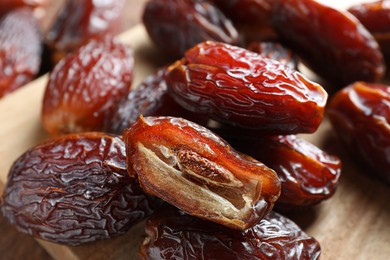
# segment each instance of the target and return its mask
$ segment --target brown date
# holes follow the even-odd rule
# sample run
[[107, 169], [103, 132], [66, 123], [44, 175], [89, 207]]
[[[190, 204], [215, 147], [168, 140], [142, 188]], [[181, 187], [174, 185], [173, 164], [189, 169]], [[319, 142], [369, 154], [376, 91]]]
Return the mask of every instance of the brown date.
[[[281, 194], [275, 205], [277, 208], [286, 210], [315, 205], [316, 204], [331, 197], [335, 192], [341, 172], [341, 162], [338, 157], [330, 155], [309, 142], [294, 135], [288, 135], [284, 136], [259, 136], [254, 140], [237, 139], [230, 143], [237, 149], [255, 158], [274, 170], [278, 175], [281, 182]], [[241, 135], [244, 133], [240, 131]]]
[[126, 232], [133, 225], [142, 220], [152, 212], [152, 207], [158, 205], [156, 198], [144, 194], [137, 181], [127, 175], [125, 147], [123, 140], [119, 137], [102, 133], [84, 133], [69, 135], [46, 141], [28, 150], [15, 161], [9, 173], [7, 182], [3, 196], [3, 204], [1, 208], [4, 217], [21, 232], [52, 242], [70, 245], [75, 245], [120, 235]]
[[229, 229], [213, 223], [195, 218], [178, 211], [171, 210], [157, 213], [147, 220], [145, 229], [148, 236], [146, 238], [140, 249], [140, 254], [143, 259], [180, 259], [184, 260], [197, 259], [222, 259], [251, 260], [270, 259], [309, 260], [319, 259], [321, 253], [321, 249], [319, 243], [314, 238], [307, 235], [293, 222], [287, 218], [275, 212], [271, 212], [254, 226], [244, 231], [238, 231]]
[[83, 46], [73, 53], [67, 56], [57, 64], [51, 73], [48, 84], [45, 91], [42, 110], [42, 120], [45, 130], [52, 135], [57, 135], [66, 133], [86, 131], [101, 131], [105, 126], [117, 109], [121, 100], [125, 99], [130, 90], [133, 74], [134, 59], [133, 54], [133, 50], [129, 47], [109, 37], [102, 40], [92, 40], [87, 44]]
[[357, 19], [347, 12], [343, 12], [328, 6], [322, 4], [314, 0], [276, 0], [273, 5], [272, 18], [274, 26], [282, 42], [289, 47], [300, 56], [307, 65], [315, 72], [338, 87], [340, 87], [358, 80], [362, 80], [371, 82], [378, 81], [384, 76], [385, 68], [382, 54], [376, 41], [373, 37], [361, 23]]
[[176, 103], [169, 95], [166, 80], [167, 68], [163, 67], [153, 74], [149, 76], [138, 86], [134, 89], [131, 90], [126, 99], [121, 102], [118, 109], [109, 122], [105, 130], [112, 133], [120, 134], [127, 128], [133, 124], [139, 119], [140, 115], [147, 116], [169, 116], [182, 117], [198, 123], [202, 125], [206, 125], [208, 120], [200, 115], [197, 115], [186, 110]]
[[52, 59], [55, 64], [67, 54], [77, 49], [92, 39], [102, 39], [109, 35], [113, 36], [121, 31], [121, 24], [122, 12], [125, 4], [125, 0], [107, 0], [103, 1], [85, 0], [67, 0], [62, 8], [58, 17], [48, 32], [46, 41], [49, 47], [53, 52]]
[[0, 3], [0, 15], [1, 15], [13, 10], [24, 7], [33, 8], [34, 8], [46, 5], [50, 3], [52, 1], [50, 0], [1, 0]]
[[275, 172], [253, 158], [238, 153], [223, 140], [202, 126], [180, 118], [168, 117], [141, 117], [134, 125], [124, 132], [128, 162], [128, 168], [130, 176], [137, 176], [141, 186], [146, 192], [159, 197], [189, 214], [227, 226], [234, 229], [243, 230], [253, 225], [271, 210], [280, 193], [280, 183]]
[[208, 41], [197, 45], [186, 52], [184, 58], [176, 62], [169, 67], [168, 86], [170, 93], [177, 102], [190, 111], [205, 114], [218, 121], [240, 127], [258, 129], [265, 133], [282, 134], [288, 134], [304, 132], [315, 132], [322, 120], [327, 97], [326, 91], [319, 85], [310, 81], [302, 74], [277, 61], [265, 58], [256, 53], [234, 46], [222, 43]]
[[238, 34], [231, 21], [226, 18], [221, 11], [212, 4], [206, 1], [192, 0], [151, 0], [146, 3], [143, 15], [143, 22], [150, 37], [157, 47], [167, 54], [174, 58], [181, 57], [187, 49], [191, 48], [196, 44], [208, 40], [212, 40], [234, 44], [238, 44]]
[[346, 146], [357, 159], [356, 162], [363, 162], [370, 167], [374, 171], [367, 171], [376, 174], [384, 180], [390, 183], [390, 87], [382, 84], [373, 84], [362, 82], [356, 82], [337, 92], [331, 100], [329, 105], [328, 112], [329, 117], [334, 128]]
[[373, 2], [363, 3], [350, 7], [348, 10], [352, 14], [370, 31], [379, 44], [384, 55], [388, 62], [390, 61], [390, 6], [388, 1], [377, 1]]
[[25, 9], [20, 9], [8, 13], [0, 18], [0, 98], [9, 93], [14, 91], [33, 79], [38, 73], [41, 62], [41, 54], [42, 50], [41, 41], [41, 33], [39, 30], [39, 25], [31, 10]]

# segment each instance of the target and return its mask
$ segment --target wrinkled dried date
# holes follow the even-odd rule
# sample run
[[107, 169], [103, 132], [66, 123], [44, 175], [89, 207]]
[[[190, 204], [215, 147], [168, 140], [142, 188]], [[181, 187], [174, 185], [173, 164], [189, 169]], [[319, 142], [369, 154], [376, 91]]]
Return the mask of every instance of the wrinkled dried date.
[[48, 84], [46, 88], [43, 101], [42, 116], [43, 125], [47, 132], [53, 135], [57, 135], [67, 133], [85, 131], [101, 131], [118, 108], [119, 103], [126, 97], [130, 90], [133, 74], [134, 58], [132, 49], [108, 37], [102, 40], [93, 40], [73, 53], [67, 56], [56, 65], [50, 76]]
[[186, 50], [192, 47], [196, 44], [208, 40], [214, 40], [234, 44], [238, 44], [238, 34], [231, 21], [226, 18], [221, 11], [212, 4], [206, 1], [192, 0], [151, 0], [146, 3], [143, 15], [143, 22], [150, 37], [156, 46], [172, 57], [177, 58], [182, 56]]
[[101, 133], [85, 133], [65, 136], [47, 141], [32, 148], [17, 159], [10, 170], [3, 197], [2, 214], [20, 231], [48, 241], [64, 244], [75, 245], [120, 235], [127, 231], [131, 226], [142, 220], [153, 211], [151, 207], [156, 202], [155, 198], [145, 195], [136, 181], [127, 175], [125, 145], [121, 138]]
[[91, 39], [102, 39], [108, 35], [114, 35], [120, 32], [122, 11], [125, 4], [125, 0], [107, 0], [103, 1], [85, 0], [81, 1], [77, 0], [67, 0], [65, 3], [57, 19], [50, 30], [47, 35], [47, 43], [52, 50], [53, 54], [53, 62], [56, 63], [67, 54], [75, 50], [86, 43]]
[[247, 156], [239, 154], [224, 141], [207, 129], [196, 124], [180, 118], [168, 117], [141, 117], [132, 127], [125, 131], [124, 135], [128, 157], [128, 169], [131, 176], [137, 175], [141, 186], [145, 191], [162, 199], [192, 215], [222, 224], [231, 228], [243, 230], [253, 225], [272, 209], [275, 200], [279, 197], [280, 189], [280, 183], [275, 172], [256, 160]]
[[325, 79], [337, 84], [340, 87], [358, 80], [370, 81], [378, 81], [384, 76], [385, 68], [382, 55], [379, 49], [378, 44], [373, 37], [361, 23], [349, 13], [340, 11], [317, 2], [313, 0], [277, 0], [273, 5], [273, 24], [279, 36], [286, 46], [290, 47], [299, 55], [300, 55], [308, 66]]
[[39, 30], [39, 25], [31, 10], [25, 9], [20, 9], [11, 12], [1, 17], [0, 24], [0, 98], [22, 86], [33, 79], [37, 74], [40, 68], [42, 47], [41, 46], [41, 34]]
[[300, 73], [277, 61], [265, 58], [256, 53], [237, 47], [226, 44], [208, 41], [197, 45], [186, 52], [185, 57], [169, 67], [168, 86], [170, 93], [177, 102], [190, 111], [205, 114], [218, 121], [242, 127], [261, 129], [264, 133], [287, 134], [303, 132], [314, 132], [322, 121], [324, 109], [327, 98], [327, 94], [321, 86], [310, 81]]
[[147, 220], [145, 229], [148, 236], [141, 247], [140, 254], [143, 259], [181, 259], [185, 260], [196, 259], [220, 259], [253, 260], [267, 259], [312, 260], [320, 258], [321, 249], [319, 243], [313, 238], [307, 235], [293, 222], [287, 218], [277, 213], [272, 212], [254, 226], [242, 232], [229, 229], [213, 223], [194, 218], [181, 212], [172, 210], [157, 213]]
[[338, 134], [348, 148], [356, 157], [358, 162], [364, 162], [371, 167], [378, 176], [390, 183], [390, 87], [380, 84], [372, 84], [361, 82], [357, 82], [348, 86], [336, 93], [330, 102], [328, 110], [328, 114], [332, 124]]

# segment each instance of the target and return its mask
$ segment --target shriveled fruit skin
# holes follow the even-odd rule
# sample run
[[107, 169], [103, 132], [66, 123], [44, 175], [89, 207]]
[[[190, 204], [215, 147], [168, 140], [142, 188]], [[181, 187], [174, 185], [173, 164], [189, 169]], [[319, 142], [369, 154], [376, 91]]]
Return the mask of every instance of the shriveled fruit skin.
[[92, 39], [102, 39], [108, 35], [112, 36], [115, 35], [121, 31], [121, 24], [122, 14], [125, 4], [125, 0], [85, 0], [81, 1], [77, 0], [67, 0], [62, 8], [58, 17], [47, 34], [47, 42], [53, 53], [52, 61], [56, 63], [69, 53], [77, 49]]
[[185, 260], [196, 259], [226, 259], [249, 260], [272, 259], [311, 260], [320, 258], [321, 250], [319, 243], [314, 238], [307, 235], [293, 222], [287, 218], [275, 212], [271, 212], [254, 226], [244, 231], [237, 231], [206, 221], [195, 218], [178, 211], [171, 211], [159, 212], [155, 214], [147, 220], [145, 228], [147, 236], [140, 250], [140, 254], [143, 259], [181, 259]]
[[174, 58], [181, 58], [187, 49], [191, 48], [196, 44], [208, 40], [212, 40], [234, 44], [238, 44], [239, 40], [237, 31], [232, 24], [230, 20], [225, 17], [222, 12], [211, 3], [206, 1], [192, 0], [151, 0], [146, 3], [142, 19], [149, 36], [156, 46], [168, 55]]
[[41, 44], [42, 38], [37, 19], [33, 15], [32, 11], [27, 9], [19, 9], [6, 14], [0, 18], [0, 98], [7, 94], [12, 92], [32, 80], [37, 74], [39, 70], [41, 62], [41, 56], [42, 48]]
[[302, 74], [277, 61], [265, 58], [256, 53], [234, 46], [222, 43], [208, 41], [202, 43], [187, 51], [184, 58], [176, 62], [169, 67], [168, 85], [170, 93], [177, 102], [190, 111], [206, 114], [217, 121], [245, 128], [261, 129], [264, 133], [283, 134], [288, 134], [304, 132], [315, 132], [322, 120], [327, 97], [327, 93], [320, 85], [310, 81]]
[[159, 197], [177, 207], [192, 215], [218, 223], [234, 229], [243, 230], [253, 225], [270, 211], [280, 192], [280, 183], [274, 171], [250, 157], [238, 153], [223, 140], [205, 128], [184, 119], [171, 117], [141, 117], [134, 125], [124, 132], [124, 136], [128, 157], [128, 168], [130, 176], [137, 176], [141, 186], [146, 192]]
[[16, 9], [25, 7], [32, 8], [40, 7], [48, 4], [52, 1], [50, 0], [1, 0], [0, 5], [0, 15], [2, 15], [8, 12], [12, 11]]
[[255, 158], [274, 170], [278, 175], [281, 182], [281, 194], [275, 205], [278, 209], [287, 210], [297, 209], [317, 204], [331, 197], [336, 190], [341, 172], [341, 161], [337, 156], [329, 154], [307, 141], [294, 135], [264, 136], [257, 137], [257, 140], [241, 140], [237, 139], [231, 144], [237, 149]]
[[137, 181], [128, 176], [126, 166], [125, 144], [119, 136], [108, 135], [104, 133], [84, 133], [69, 135], [46, 141], [28, 150], [15, 161], [9, 173], [7, 182], [3, 196], [3, 204], [1, 208], [4, 217], [20, 231], [38, 238], [57, 243], [71, 245], [76, 245], [117, 236], [126, 232], [133, 225], [142, 220], [151, 213], [156, 199], [144, 194]]
[[109, 37], [102, 40], [92, 40], [73, 53], [69, 55], [59, 62], [51, 73], [44, 95], [42, 113], [42, 120], [45, 130], [52, 135], [56, 135], [75, 132], [88, 131], [101, 131], [105, 126], [117, 109], [120, 102], [125, 99], [130, 90], [133, 77], [134, 58], [133, 54], [133, 50], [129, 47]]
[[367, 171], [377, 175], [388, 183], [390, 183], [390, 87], [382, 84], [373, 84], [362, 82], [356, 82], [337, 92], [331, 100], [328, 109], [328, 114], [331, 121], [332, 125], [346, 146], [352, 153], [356, 162], [363, 162], [370, 167], [373, 171]]
[[288, 46], [300, 56], [311, 69], [327, 80], [339, 87], [341, 87], [358, 80], [373, 82], [378, 81], [384, 76], [385, 68], [383, 57], [378, 44], [371, 34], [367, 30], [357, 19], [347, 12], [343, 12], [313, 0], [278, 0], [274, 2], [272, 16], [274, 26], [282, 42]]

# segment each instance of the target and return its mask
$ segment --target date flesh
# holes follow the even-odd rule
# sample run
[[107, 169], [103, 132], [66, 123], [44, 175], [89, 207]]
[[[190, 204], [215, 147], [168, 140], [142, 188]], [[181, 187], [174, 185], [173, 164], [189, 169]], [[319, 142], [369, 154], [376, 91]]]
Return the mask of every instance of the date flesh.
[[277, 61], [265, 58], [256, 53], [237, 47], [222, 43], [208, 41], [202, 43], [187, 51], [184, 58], [176, 62], [169, 67], [168, 85], [170, 93], [176, 101], [188, 110], [207, 115], [217, 121], [245, 128], [259, 129], [265, 133], [280, 134], [306, 133], [315, 132], [322, 120], [327, 97], [326, 91], [319, 85], [310, 81], [302, 74]]
[[373, 84], [362, 82], [357, 82], [348, 86], [336, 93], [330, 102], [328, 110], [329, 117], [334, 128], [343, 142], [359, 162], [363, 162], [374, 170], [369, 172], [375, 173], [384, 180], [390, 183], [390, 87], [382, 84]]
[[142, 220], [152, 212], [152, 207], [157, 199], [144, 194], [136, 180], [129, 177], [127, 173], [126, 164], [125, 144], [120, 137], [99, 133], [84, 133], [64, 136], [44, 142], [30, 149], [17, 159], [10, 170], [3, 197], [2, 214], [11, 223], [15, 225], [19, 231], [47, 241], [70, 245], [77, 245], [105, 238], [117, 236], [126, 232], [133, 225]]
[[77, 49], [85, 44], [92, 39], [102, 39], [109, 35], [111, 36], [115, 35], [121, 31], [121, 26], [122, 12], [125, 4], [125, 0], [103, 0], [105, 1], [87, 0], [80, 1], [78, 0], [67, 0], [62, 8], [58, 17], [49, 31], [47, 35], [47, 44], [53, 53], [52, 58], [54, 65], [67, 54]]
[[206, 1], [192, 0], [151, 0], [146, 3], [142, 19], [149, 36], [158, 48], [173, 58], [177, 58], [183, 56], [184, 52], [198, 43], [208, 40], [212, 40], [234, 44], [238, 44], [238, 33], [232, 24], [230, 20], [225, 17], [221, 11], [212, 4]]
[[41, 34], [39, 30], [39, 25], [31, 10], [25, 9], [21, 9], [10, 12], [0, 18], [0, 98], [14, 91], [30, 81], [38, 74], [41, 62], [41, 54], [42, 50], [41, 43]]
[[358, 80], [373, 82], [378, 81], [384, 76], [385, 68], [382, 54], [376, 41], [373, 37], [361, 23], [357, 19], [347, 12], [343, 12], [313, 0], [277, 0], [273, 5], [272, 19], [275, 29], [283, 43], [297, 53], [312, 70], [321, 76], [326, 80], [340, 87]]
[[254, 226], [242, 232], [229, 229], [213, 223], [195, 218], [178, 211], [171, 210], [154, 214], [151, 218], [147, 220], [145, 229], [147, 236], [140, 250], [140, 254], [143, 259], [181, 259], [185, 260], [196, 259], [222, 259], [251, 260], [270, 259], [309, 260], [319, 259], [321, 253], [321, 249], [319, 243], [314, 238], [307, 235], [293, 222], [287, 218], [275, 212], [271, 212]]
[[184, 119], [171, 117], [141, 117], [134, 125], [124, 132], [124, 137], [127, 147], [129, 176], [137, 176], [141, 186], [145, 191], [160, 198], [192, 215], [218, 223], [234, 229], [243, 230], [253, 225], [271, 210], [280, 193], [280, 183], [275, 172], [252, 158], [238, 153], [223, 140], [205, 128]]
[[109, 37], [102, 40], [92, 40], [73, 53], [69, 55], [59, 62], [51, 73], [44, 95], [42, 113], [42, 120], [45, 130], [52, 135], [56, 135], [75, 132], [88, 131], [101, 131], [105, 126], [117, 109], [119, 104], [129, 93], [133, 76], [133, 69], [134, 63], [133, 50], [129, 47]]

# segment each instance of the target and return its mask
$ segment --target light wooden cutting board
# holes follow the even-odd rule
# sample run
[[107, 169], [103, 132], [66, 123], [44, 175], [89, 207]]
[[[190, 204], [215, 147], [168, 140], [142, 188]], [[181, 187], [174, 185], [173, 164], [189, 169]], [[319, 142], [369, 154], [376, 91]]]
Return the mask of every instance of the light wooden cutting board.
[[[308, 234], [313, 236], [320, 242], [322, 249], [322, 259], [390, 259], [390, 187], [375, 179], [369, 177], [369, 172], [365, 172], [356, 165], [343, 148], [332, 129], [326, 117], [317, 133], [303, 136], [330, 153], [339, 155], [343, 162], [343, 170], [340, 184], [336, 193], [332, 198], [316, 207], [312, 210], [290, 215]], [[0, 192], [2, 186], [6, 181], [7, 174], [12, 162], [28, 148], [49, 137], [45, 133], [41, 126], [40, 119], [41, 104], [43, 93], [47, 80], [47, 75], [36, 80], [0, 101]], [[75, 247], [68, 247], [38, 240], [45, 249], [56, 259], [136, 259], [138, 248], [144, 235], [142, 222], [122, 237], [106, 240]], [[140, 25], [120, 36], [121, 40], [131, 45], [135, 50], [136, 67], [134, 84], [136, 85], [162, 63], [160, 56], [149, 41], [144, 28]], [[344, 5], [334, 1], [338, 7]]]

